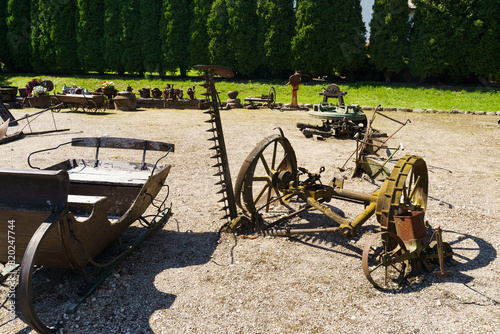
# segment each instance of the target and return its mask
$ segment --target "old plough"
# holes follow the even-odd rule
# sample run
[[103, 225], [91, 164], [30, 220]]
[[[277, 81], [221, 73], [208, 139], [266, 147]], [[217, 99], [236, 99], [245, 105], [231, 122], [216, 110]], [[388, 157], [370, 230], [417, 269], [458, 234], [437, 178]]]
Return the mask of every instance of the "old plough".
[[[40, 266], [67, 268], [81, 271], [89, 262], [100, 267], [93, 259], [133, 223], [138, 221], [146, 227], [129, 247], [105, 265], [105, 269], [72, 306], [70, 312], [95, 290], [104, 279], [148, 236], [168, 219], [171, 209], [164, 204], [169, 195], [159, 195], [170, 169], [170, 165], [160, 165], [160, 160], [175, 149], [173, 144], [139, 139], [107, 137], [73, 138], [70, 142], [59, 145], [70, 144], [74, 147], [90, 147], [95, 149], [95, 159], [69, 159], [40, 170], [24, 170], [0, 169], [0, 258], [0, 262], [6, 264], [5, 276], [13, 275], [8, 271], [19, 266], [18, 302], [24, 321], [37, 332], [44, 333], [57, 332], [57, 327], [40, 318], [33, 301], [38, 292], [32, 289], [32, 280]], [[142, 162], [109, 161], [100, 160], [103, 148], [142, 150]], [[161, 157], [154, 163], [146, 163], [146, 151], [157, 151]], [[53, 150], [48, 149], [31, 153], [27, 163], [34, 168], [31, 161], [34, 154]], [[150, 206], [154, 206], [153, 213], [145, 217], [145, 212]]]
[[[420, 156], [408, 155], [398, 160], [394, 168], [381, 187], [372, 193], [367, 194], [344, 189], [342, 180], [334, 179], [326, 185], [321, 182], [322, 169], [317, 173], [311, 173], [307, 169], [297, 166], [296, 156], [291, 144], [282, 131], [263, 139], [250, 153], [241, 167], [233, 189], [229, 170], [213, 76], [219, 74], [227, 78], [232, 76], [231, 68], [201, 65], [196, 67], [205, 70], [205, 86], [211, 86], [212, 106], [209, 111], [211, 128], [214, 154], [217, 164], [220, 189], [228, 223], [222, 228], [229, 232], [243, 231], [260, 235], [289, 236], [300, 234], [337, 233], [349, 239], [355, 237], [360, 227], [375, 215], [382, 230], [370, 237], [363, 251], [362, 265], [366, 278], [378, 289], [388, 290], [400, 288], [410, 272], [415, 273], [424, 266], [431, 271], [438, 267], [437, 273], [441, 278], [449, 274], [444, 268], [444, 262], [452, 257], [451, 247], [442, 241], [441, 228], [432, 229], [425, 219], [428, 194], [428, 175], [426, 163]], [[312, 209], [320, 211], [335, 223], [333, 227], [303, 228], [288, 224], [293, 217]], [[340, 215], [328, 204], [333, 200], [348, 201], [365, 207], [352, 221]], [[292, 201], [304, 203], [298, 208], [278, 217], [274, 212], [277, 208], [289, 207]], [[243, 211], [240, 215], [237, 211], [237, 206]]]

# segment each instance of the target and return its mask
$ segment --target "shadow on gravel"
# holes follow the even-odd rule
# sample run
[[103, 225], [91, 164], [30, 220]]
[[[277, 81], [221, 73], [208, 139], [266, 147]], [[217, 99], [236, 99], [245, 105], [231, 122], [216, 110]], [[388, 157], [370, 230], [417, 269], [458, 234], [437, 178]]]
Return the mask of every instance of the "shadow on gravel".
[[[482, 294], [469, 286], [467, 284], [473, 281], [474, 277], [468, 273], [474, 270], [488, 266], [492, 262], [497, 258], [497, 251], [491, 244], [480, 238], [471, 235], [448, 230], [443, 230], [443, 241], [448, 242], [451, 246], [454, 253], [452, 259], [445, 263], [445, 269], [451, 271], [451, 275], [442, 280], [432, 273], [423, 268], [421, 275], [409, 277], [404, 287], [400, 290], [391, 293], [408, 293], [421, 290], [435, 283], [445, 282], [459, 283], [480, 294]], [[311, 235], [299, 235], [290, 237], [290, 239], [308, 246], [332, 252], [359, 259], [361, 268], [361, 260], [364, 245], [357, 242], [364, 233], [368, 232], [375, 233], [379, 231], [378, 225], [365, 225], [360, 228], [358, 237], [353, 238], [354, 243], [335, 233], [322, 233]], [[320, 223], [325, 221], [320, 213], [307, 213], [307, 217], [303, 216], [304, 219], [308, 219], [310, 223], [302, 224], [296, 224], [302, 227], [312, 228], [328, 224]], [[483, 295], [497, 305], [500, 301], [493, 300], [488, 296]], [[342, 246], [345, 250], [333, 249], [336, 245]], [[327, 225], [335, 226], [335, 222]]]
[[[158, 275], [166, 270], [204, 264], [209, 262], [218, 244], [218, 233], [212, 232], [199, 233], [158, 230], [124, 261], [85, 302], [81, 304], [74, 314], [65, 314], [67, 307], [77, 299], [79, 291], [85, 290], [84, 275], [80, 272], [56, 268], [41, 268], [33, 276], [33, 291], [35, 307], [41, 320], [48, 325], [60, 324], [65, 332], [94, 333], [117, 332], [144, 333], [152, 331], [149, 325], [153, 314], [158, 310], [170, 308], [176, 298], [176, 295], [165, 293], [158, 290], [155, 283]], [[124, 246], [144, 228], [132, 226], [121, 237], [122, 241], [114, 241], [94, 260], [99, 263], [105, 263], [121, 252]], [[91, 282], [102, 270], [88, 265], [85, 269]], [[32, 331], [27, 327], [16, 334], [26, 334]], [[16, 314], [20, 317], [18, 309]]]

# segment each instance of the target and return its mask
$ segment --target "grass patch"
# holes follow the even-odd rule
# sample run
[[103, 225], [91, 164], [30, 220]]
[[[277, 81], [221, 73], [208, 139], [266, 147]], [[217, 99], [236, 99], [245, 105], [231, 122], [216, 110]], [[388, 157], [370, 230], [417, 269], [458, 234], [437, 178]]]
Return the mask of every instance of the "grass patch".
[[[379, 104], [383, 107], [420, 108], [426, 109], [445, 110], [457, 109], [473, 111], [500, 111], [500, 91], [496, 89], [467, 89], [459, 87], [439, 87], [428, 88], [416, 85], [403, 85], [362, 82], [358, 83], [339, 84], [340, 88], [348, 92], [345, 98], [346, 103], [373, 107]], [[196, 76], [196, 72], [190, 72], [190, 76], [183, 79], [176, 76], [161, 78], [156, 75], [147, 75], [143, 77], [131, 76], [105, 75], [91, 74], [72, 76], [43, 76], [32, 74], [24, 75], [0, 73], [0, 84], [24, 87], [28, 81], [34, 78], [40, 78], [53, 81], [57, 91], [60, 91], [63, 85], [75, 85], [92, 90], [98, 89], [104, 80], [115, 82], [119, 91], [124, 90], [130, 85], [136, 93], [142, 88], [158, 88], [163, 89], [167, 83], [173, 84], [175, 88], [181, 88], [185, 90], [189, 87], [196, 86], [197, 96], [205, 90], [201, 87], [197, 87], [204, 81]], [[237, 90], [241, 100], [249, 96], [260, 96], [268, 93], [270, 86], [274, 87], [277, 93], [277, 102], [291, 103], [291, 86], [287, 86], [285, 80], [252, 80], [222, 79], [217, 81], [217, 87], [222, 101], [226, 100], [228, 91]], [[320, 103], [323, 97], [318, 94], [330, 83], [309, 81], [305, 79], [301, 85], [298, 94], [298, 103]]]

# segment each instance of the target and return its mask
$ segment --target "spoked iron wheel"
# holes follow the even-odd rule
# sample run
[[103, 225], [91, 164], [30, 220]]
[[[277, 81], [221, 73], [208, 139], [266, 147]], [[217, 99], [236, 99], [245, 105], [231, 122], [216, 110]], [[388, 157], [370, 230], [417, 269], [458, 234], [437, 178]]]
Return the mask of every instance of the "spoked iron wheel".
[[78, 111], [79, 107], [79, 105], [74, 103], [69, 103], [68, 106], [70, 110], [74, 112]]
[[385, 181], [381, 188], [377, 202], [376, 209], [377, 218], [383, 229], [395, 233], [394, 216], [401, 212], [410, 211], [422, 211], [425, 213], [428, 195], [428, 173], [426, 163], [422, 158], [415, 156], [408, 155], [398, 160], [391, 174]]
[[95, 101], [91, 100], [88, 100], [83, 104], [82, 108], [84, 112], [94, 112], [94, 113], [98, 111], [98, 107]]
[[281, 204], [285, 204], [290, 198], [283, 194], [283, 189], [286, 188], [286, 183], [296, 179], [297, 175], [297, 165], [295, 153], [289, 141], [281, 135], [276, 134], [268, 137], [261, 141], [252, 151], [248, 156], [240, 169], [235, 185], [235, 194], [236, 204], [242, 209], [252, 214], [252, 215], [260, 211], [268, 212], [271, 206]]
[[[363, 251], [362, 260], [362, 265], [364, 273], [369, 282], [377, 289], [390, 291], [395, 290], [400, 288], [404, 280], [407, 264], [407, 260], [399, 258], [407, 252], [403, 241], [395, 234], [388, 232], [379, 232], [371, 237], [366, 244]], [[396, 244], [397, 246], [393, 248], [391, 244]]]
[[[62, 107], [58, 98], [56, 97], [51, 97], [49, 101], [51, 107], [54, 107], [52, 110], [52, 111], [56, 112], [60, 112], [60, 111]], [[56, 108], [55, 106], [57, 106]]]
[[27, 247], [20, 267], [19, 286], [19, 306], [24, 320], [28, 325], [39, 333], [53, 333], [57, 332], [58, 328], [46, 324], [40, 319], [34, 306], [34, 301], [32, 287], [33, 274], [34, 274], [36, 258], [40, 248], [50, 231], [58, 226], [58, 222], [44, 222], [39, 227], [31, 239]]

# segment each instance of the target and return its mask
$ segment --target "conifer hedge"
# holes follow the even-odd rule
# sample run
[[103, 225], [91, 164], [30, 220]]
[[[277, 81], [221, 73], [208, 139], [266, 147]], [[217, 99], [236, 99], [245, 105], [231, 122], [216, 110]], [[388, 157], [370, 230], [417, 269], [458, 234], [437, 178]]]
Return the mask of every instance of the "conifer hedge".
[[[30, 60], [31, 56], [31, 22], [30, 18], [31, 4], [31, 0], [9, 0], [7, 4], [6, 21], [7, 30], [6, 32], [8, 48], [4, 50], [5, 60], [0, 59], [3, 62], [11, 69], [17, 71], [31, 71], [32, 68]], [[10, 53], [10, 55], [6, 55], [7, 49]]]
[[231, 66], [241, 77], [287, 77], [297, 69], [308, 75], [347, 76], [353, 78], [370, 73], [384, 73], [387, 80], [396, 73], [409, 73], [415, 78], [425, 79], [431, 77], [457, 82], [478, 78], [483, 82], [488, 78], [500, 75], [500, 0], [412, 0], [417, 7], [411, 21], [407, 0], [375, 0], [368, 45], [365, 26], [362, 20], [360, 0], [91, 0], [5, 0], [0, 2], [0, 60], [8, 71], [33, 71], [43, 73], [76, 73], [89, 71], [140, 74], [146, 72], [163, 73], [179, 71], [183, 77], [193, 65], [210, 63]]
[[6, 21], [7, 15], [7, 2], [0, 2], [0, 63], [1, 61], [0, 68], [0, 72], [2, 68], [2, 64], [8, 63], [10, 59], [10, 55], [8, 43], [7, 38], [7, 25]]

